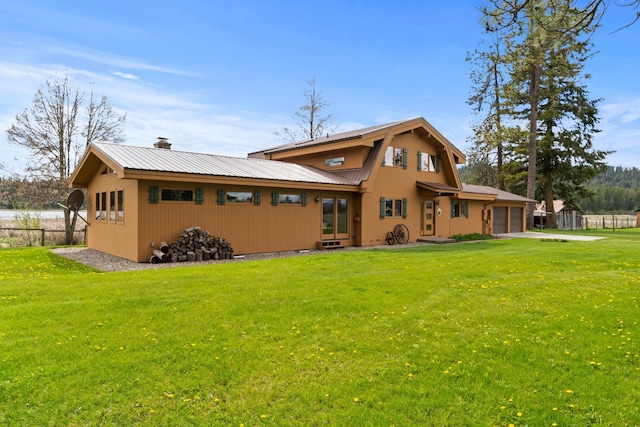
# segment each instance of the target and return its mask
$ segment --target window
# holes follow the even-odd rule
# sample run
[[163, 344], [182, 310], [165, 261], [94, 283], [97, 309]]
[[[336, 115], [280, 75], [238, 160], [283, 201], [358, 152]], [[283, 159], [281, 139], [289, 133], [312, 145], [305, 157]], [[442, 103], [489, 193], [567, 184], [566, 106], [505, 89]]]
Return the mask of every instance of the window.
[[161, 189], [161, 200], [165, 201], [193, 202], [193, 190], [168, 189]]
[[280, 194], [279, 197], [279, 203], [282, 204], [300, 204], [301, 202], [301, 198], [299, 194]]
[[418, 171], [427, 171], [439, 173], [440, 165], [440, 157], [437, 155], [431, 155], [425, 152], [418, 152]]
[[325, 159], [325, 167], [332, 167], [343, 166], [345, 163], [345, 158], [343, 157], [334, 157], [336, 158]]
[[107, 219], [107, 195], [106, 191], [101, 193], [100, 214], [100, 220], [104, 220], [103, 221]]
[[386, 151], [382, 164], [382, 166], [391, 166], [407, 168], [407, 148], [400, 148], [389, 146]]
[[118, 190], [117, 193], [117, 221], [119, 222], [123, 222], [124, 218], [124, 209], [123, 205], [124, 201], [123, 194], [123, 190]]
[[230, 203], [253, 203], [253, 192], [226, 192], [226, 201]]
[[394, 216], [401, 216], [403, 215], [403, 211], [402, 200], [396, 199], [394, 202], [395, 209], [394, 212]]
[[110, 191], [109, 196], [109, 221], [114, 222], [115, 222], [116, 218], [116, 200], [115, 195], [116, 195], [115, 191]]
[[383, 219], [387, 217], [398, 217], [407, 218], [407, 198], [399, 199], [392, 199], [381, 197], [380, 202], [380, 218]]
[[385, 216], [387, 217], [391, 217], [393, 214], [393, 200], [391, 199], [385, 199]]
[[466, 201], [460, 201], [452, 200], [451, 205], [451, 217], [453, 218], [465, 216], [463, 217], [468, 218], [469, 213], [468, 206], [468, 202]]

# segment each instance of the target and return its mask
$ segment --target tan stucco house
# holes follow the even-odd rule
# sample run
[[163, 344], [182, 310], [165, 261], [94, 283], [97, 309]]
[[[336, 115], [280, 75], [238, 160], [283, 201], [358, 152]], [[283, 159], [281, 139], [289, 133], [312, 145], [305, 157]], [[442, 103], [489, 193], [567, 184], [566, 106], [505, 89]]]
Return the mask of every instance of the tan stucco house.
[[319, 247], [369, 246], [386, 243], [387, 234], [401, 223], [409, 232], [409, 241], [473, 233], [504, 233], [525, 231], [526, 203], [535, 201], [489, 187], [461, 184], [456, 166], [465, 162], [465, 155], [421, 117], [279, 146], [252, 153], [246, 159], [174, 150], [164, 140], [152, 147], [97, 143], [89, 145], [71, 179], [71, 187], [86, 189], [88, 194], [88, 247], [139, 262], [145, 261], [158, 242], [174, 240], [186, 227], [198, 226], [230, 241], [236, 254], [309, 249]]

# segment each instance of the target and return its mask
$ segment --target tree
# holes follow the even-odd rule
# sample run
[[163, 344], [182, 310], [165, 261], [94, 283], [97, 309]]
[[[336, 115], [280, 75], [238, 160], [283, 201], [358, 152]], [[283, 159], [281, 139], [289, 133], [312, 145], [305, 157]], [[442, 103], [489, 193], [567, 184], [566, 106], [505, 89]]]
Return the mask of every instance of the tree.
[[282, 132], [274, 131], [275, 134], [285, 140], [292, 142], [303, 140], [310, 140], [322, 136], [326, 133], [335, 131], [335, 127], [331, 127], [331, 123], [334, 119], [333, 115], [324, 113], [325, 109], [331, 104], [326, 101], [322, 93], [316, 89], [315, 78], [307, 82], [309, 87], [304, 93], [305, 104], [301, 106], [295, 114], [296, 127], [292, 128], [284, 127]]
[[[61, 79], [49, 79], [36, 93], [33, 100], [33, 105], [17, 115], [7, 132], [9, 142], [26, 148], [30, 154], [26, 172], [41, 180], [55, 183], [58, 200], [63, 201], [72, 172], [86, 145], [93, 140], [108, 142], [120, 142], [124, 141], [123, 128], [127, 116], [117, 116], [105, 96], [101, 97], [100, 102], [96, 102], [92, 91], [87, 107], [83, 111], [84, 92], [71, 87], [68, 76]], [[75, 226], [76, 214], [71, 221], [70, 211], [65, 208], [65, 229], [66, 243], [71, 245]]]
[[[554, 134], [554, 126], [561, 125], [570, 114], [568, 109], [556, 109], [558, 115], [546, 123], [546, 128], [540, 129], [540, 124], [546, 119], [540, 115], [544, 105], [550, 108], [557, 102], [549, 86], [545, 87], [545, 83], [549, 84], [553, 76], [569, 82], [577, 76], [566, 69], [550, 63], [555, 51], [571, 56], [572, 52], [584, 52], [587, 44], [581, 38], [587, 39], [595, 29], [600, 12], [598, 7], [592, 5], [582, 8], [575, 6], [573, 0], [552, 1], [548, 0], [491, 0], [483, 9], [483, 22], [488, 32], [502, 35], [508, 50], [501, 57], [510, 77], [502, 89], [502, 104], [518, 127], [522, 121], [527, 121], [527, 144], [525, 148], [517, 141], [512, 141], [512, 152], [521, 164], [526, 164], [526, 196], [532, 200], [538, 197], [536, 180], [539, 173], [538, 157], [540, 140], [544, 140], [543, 133], [548, 138]], [[533, 227], [533, 203], [527, 206], [528, 228]], [[582, 136], [586, 136], [595, 128], [590, 128]], [[573, 60], [578, 62], [586, 60], [582, 57]], [[516, 181], [521, 175], [518, 171]], [[582, 119], [589, 120], [583, 114]]]

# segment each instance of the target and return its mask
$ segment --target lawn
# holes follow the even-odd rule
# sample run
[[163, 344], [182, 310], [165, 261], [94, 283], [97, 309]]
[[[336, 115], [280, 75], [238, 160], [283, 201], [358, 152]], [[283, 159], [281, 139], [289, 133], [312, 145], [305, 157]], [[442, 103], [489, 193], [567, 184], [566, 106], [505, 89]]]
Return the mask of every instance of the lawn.
[[639, 345], [640, 230], [616, 231], [603, 240], [591, 242], [545, 242], [531, 239], [499, 240], [422, 247], [333, 252], [288, 258], [227, 263], [128, 273], [100, 273], [52, 254], [46, 248], [0, 249], [0, 425], [83, 425], [378, 426], [435, 425], [458, 426], [585, 426], [590, 425], [631, 426], [640, 424]]

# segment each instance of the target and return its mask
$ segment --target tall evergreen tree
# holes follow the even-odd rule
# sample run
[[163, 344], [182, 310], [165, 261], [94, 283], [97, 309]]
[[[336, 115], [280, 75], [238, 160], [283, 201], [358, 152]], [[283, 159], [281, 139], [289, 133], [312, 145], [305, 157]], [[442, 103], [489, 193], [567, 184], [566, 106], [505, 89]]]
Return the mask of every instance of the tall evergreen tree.
[[[526, 132], [526, 144], [519, 138], [503, 139], [503, 148], [508, 158], [504, 168], [505, 180], [511, 191], [522, 187], [523, 167], [526, 168], [526, 196], [537, 200], [542, 195], [537, 183], [538, 178], [544, 189], [544, 196], [551, 204], [554, 197], [570, 198], [577, 191], [582, 191], [581, 184], [599, 171], [606, 152], [592, 150], [592, 135], [596, 132], [597, 114], [596, 101], [589, 101], [585, 87], [581, 82], [583, 64], [589, 56], [588, 38], [595, 29], [595, 16], [590, 9], [577, 7], [572, 0], [491, 0], [483, 10], [484, 22], [487, 30], [504, 38], [505, 54], [500, 57], [509, 76], [501, 88], [502, 122]], [[528, 205], [528, 229], [533, 227], [533, 204]]]

